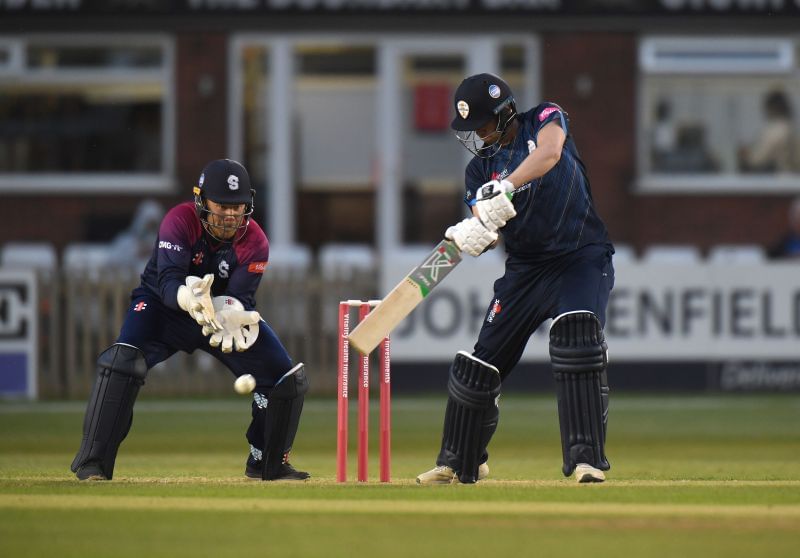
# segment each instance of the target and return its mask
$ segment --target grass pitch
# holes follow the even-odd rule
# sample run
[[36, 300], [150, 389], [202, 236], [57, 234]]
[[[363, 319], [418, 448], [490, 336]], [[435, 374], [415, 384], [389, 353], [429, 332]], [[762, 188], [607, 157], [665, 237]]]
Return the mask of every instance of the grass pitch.
[[[243, 434], [249, 420], [249, 402], [244, 398], [210, 401], [149, 401], [145, 392], [137, 405], [133, 430], [121, 448], [113, 482], [79, 484], [68, 470], [80, 438], [84, 403], [0, 403], [0, 557], [184, 556], [381, 557], [460, 556], [642, 556], [651, 557], [795, 555], [800, 545], [800, 406], [799, 396], [613, 396], [607, 449], [612, 468], [604, 485], [579, 485], [560, 475], [560, 452], [555, 403], [553, 396], [517, 396], [502, 399], [500, 426], [490, 448], [491, 479], [475, 485], [421, 487], [413, 484], [414, 475], [431, 467], [438, 449], [445, 397], [395, 398], [393, 405], [393, 484], [335, 484], [335, 401], [309, 399], [293, 454], [293, 464], [314, 474], [311, 481], [299, 484], [246, 481], [242, 476], [247, 449]], [[377, 477], [377, 415], [372, 416], [371, 478]], [[355, 453], [352, 449], [349, 474], [355, 476]]]

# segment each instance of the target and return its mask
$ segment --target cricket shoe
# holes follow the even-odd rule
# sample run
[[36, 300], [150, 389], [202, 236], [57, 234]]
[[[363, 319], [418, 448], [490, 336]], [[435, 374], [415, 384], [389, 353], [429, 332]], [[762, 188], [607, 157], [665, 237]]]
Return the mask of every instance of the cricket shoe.
[[[416, 477], [416, 483], [425, 485], [440, 484], [457, 484], [461, 482], [456, 475], [454, 470], [448, 466], [444, 465], [439, 465], [428, 471], [421, 474]], [[489, 473], [489, 469], [488, 464], [484, 462], [478, 466], [478, 481], [482, 480], [488, 477]]]
[[[285, 458], [277, 474], [274, 478], [267, 480], [308, 480], [311, 476], [308, 472], [296, 470]], [[245, 472], [245, 476], [251, 479], [262, 480], [262, 474], [263, 462], [260, 460], [255, 460], [252, 456], [247, 459]]]
[[578, 483], [599, 483], [605, 481], [605, 477], [604, 472], [586, 463], [578, 463], [575, 469], [575, 478]]
[[109, 480], [103, 471], [99, 462], [95, 461], [90, 461], [81, 466], [76, 473], [77, 478], [82, 481], [98, 481]]

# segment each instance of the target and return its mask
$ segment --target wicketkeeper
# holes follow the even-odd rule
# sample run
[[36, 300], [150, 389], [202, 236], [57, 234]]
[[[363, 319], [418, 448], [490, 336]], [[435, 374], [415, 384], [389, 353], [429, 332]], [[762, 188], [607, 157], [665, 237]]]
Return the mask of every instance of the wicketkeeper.
[[308, 385], [302, 363], [294, 364], [274, 332], [255, 310], [255, 292], [268, 263], [269, 243], [261, 227], [251, 219], [254, 195], [246, 169], [236, 161], [221, 158], [206, 165], [194, 190], [194, 201], [177, 205], [168, 212], [160, 226], [153, 253], [142, 274], [141, 284], [132, 292], [131, 303], [117, 341], [97, 357], [97, 377], [86, 409], [81, 446], [70, 468], [80, 480], [111, 480], [118, 449], [131, 427], [135, 400], [150, 368], [178, 351], [205, 350], [226, 365], [236, 377], [250, 373], [256, 380], [252, 406], [252, 420], [246, 434], [250, 447], [245, 470], [246, 477], [267, 480], [305, 480], [311, 475], [295, 469], [287, 460], [296, 434]]
[[545, 102], [520, 115], [510, 88], [501, 78], [491, 74], [477, 74], [464, 80], [454, 94], [455, 117], [451, 125], [463, 145], [475, 155], [465, 170], [466, 200], [474, 215], [449, 228], [445, 233], [462, 251], [476, 257], [495, 245], [501, 233], [508, 253], [504, 275], [494, 283], [494, 293], [472, 354], [461, 350], [451, 365], [442, 442], [435, 468], [416, 477], [420, 484], [473, 483], [489, 475], [487, 447], [497, 427], [499, 415], [498, 402], [502, 383], [517, 364], [532, 333], [548, 318], [553, 319], [550, 331], [550, 354], [556, 383], [563, 458], [563, 475], [575, 475], [579, 482], [602, 482], [609, 467], [604, 450], [608, 412], [607, 351], [603, 330], [608, 297], [614, 283], [613, 250], [605, 226], [596, 212], [584, 164], [579, 157], [566, 114], [556, 103]]

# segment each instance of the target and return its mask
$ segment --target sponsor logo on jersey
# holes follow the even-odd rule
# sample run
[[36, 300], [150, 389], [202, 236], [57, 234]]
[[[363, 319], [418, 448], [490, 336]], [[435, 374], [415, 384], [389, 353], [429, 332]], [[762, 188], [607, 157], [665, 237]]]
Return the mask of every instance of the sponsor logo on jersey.
[[239, 189], [239, 178], [235, 175], [228, 175], [227, 182], [230, 190], [234, 191]]
[[501, 91], [498, 85], [493, 84], [489, 86], [488, 92], [490, 96], [491, 97], [496, 99], [500, 97]]
[[201, 252], [197, 252], [193, 257], [192, 262], [193, 265], [198, 266], [202, 264], [204, 258], [204, 254], [201, 250]]
[[534, 141], [532, 140], [528, 140], [527, 143], [527, 147], [530, 155], [536, 148], [536, 145]]
[[255, 273], [264, 273], [267, 263], [266, 261], [262, 262], [251, 262], [248, 266], [248, 272]]
[[499, 299], [495, 299], [492, 307], [489, 313], [486, 321], [489, 323], [492, 323], [497, 315], [501, 312], [502, 308]]
[[218, 267], [219, 275], [222, 278], [228, 278], [229, 276], [229, 269], [230, 267], [227, 261], [223, 260], [221, 260]]
[[[499, 173], [497, 171], [493, 171], [490, 176], [490, 180], [501, 180], [506, 178], [510, 174], [508, 169], [506, 168]], [[530, 189], [532, 183], [528, 182], [519, 187], [515, 189], [514, 196], [519, 195], [523, 191]]]
[[147, 303], [140, 301], [133, 308], [134, 311], [139, 312], [143, 311], [147, 306]]
[[171, 243], [172, 242], [166, 241], [159, 241], [158, 248], [161, 249], [173, 250], [179, 252], [183, 250], [183, 247], [179, 245]]
[[554, 112], [560, 112], [560, 109], [557, 107], [546, 107], [540, 114], [538, 118], [541, 123], [543, 121]]
[[457, 102], [457, 109], [460, 116], [464, 119], [468, 118], [469, 112], [469, 106], [467, 102], [461, 100]]

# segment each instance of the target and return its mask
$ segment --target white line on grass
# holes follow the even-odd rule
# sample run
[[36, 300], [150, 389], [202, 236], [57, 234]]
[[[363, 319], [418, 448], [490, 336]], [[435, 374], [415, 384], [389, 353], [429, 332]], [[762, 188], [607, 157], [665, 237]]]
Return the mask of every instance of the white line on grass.
[[592, 515], [601, 517], [616, 516], [654, 517], [685, 516], [716, 518], [777, 518], [794, 521], [800, 520], [800, 505], [759, 505], [651, 504], [537, 502], [439, 501], [408, 501], [392, 499], [368, 500], [334, 500], [246, 498], [206, 498], [130, 496], [71, 495], [0, 495], [0, 509], [47, 509], [150, 510], [225, 512], [259, 511], [285, 513], [419, 514], [430, 515], [547, 515], [579, 516], [591, 508]]

